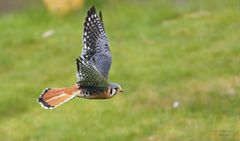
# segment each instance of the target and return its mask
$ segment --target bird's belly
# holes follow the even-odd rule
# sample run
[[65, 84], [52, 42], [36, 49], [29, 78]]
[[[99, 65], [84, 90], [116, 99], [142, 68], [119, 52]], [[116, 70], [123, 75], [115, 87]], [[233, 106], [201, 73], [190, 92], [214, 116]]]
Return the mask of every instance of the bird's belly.
[[78, 94], [78, 97], [82, 98], [91, 99], [106, 99], [111, 98], [111, 97], [110, 93], [106, 92], [101, 92], [103, 93], [98, 93], [88, 94], [84, 94], [82, 93]]

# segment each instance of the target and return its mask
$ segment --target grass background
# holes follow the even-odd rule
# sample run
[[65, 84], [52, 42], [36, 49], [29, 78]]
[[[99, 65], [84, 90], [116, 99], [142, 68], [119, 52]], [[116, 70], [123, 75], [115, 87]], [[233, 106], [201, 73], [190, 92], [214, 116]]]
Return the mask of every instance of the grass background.
[[[240, 2], [236, 0], [198, 0], [192, 1], [184, 0], [166, 1], [162, 0], [148, 1], [143, 0], [123, 1], [96, 1], [86, 2], [84, 8], [70, 15], [63, 17], [55, 17], [47, 13], [42, 5], [32, 8], [27, 8], [0, 16], [0, 106], [0, 141], [42, 141], [49, 140], [56, 141], [79, 140], [90, 141], [94, 140], [103, 141], [109, 140], [120, 141], [200, 141], [204, 140], [225, 141], [240, 141], [240, 135], [240, 29]], [[125, 91], [124, 95], [119, 95], [109, 100], [95, 100], [75, 99], [54, 110], [44, 110], [35, 102], [44, 87], [60, 87], [69, 86], [76, 82], [75, 74], [76, 70], [75, 59], [81, 52], [83, 23], [87, 10], [91, 5], [95, 5], [97, 9], [102, 11], [105, 25], [113, 56], [113, 62], [110, 73], [110, 80], [121, 84]], [[54, 35], [48, 38], [42, 38], [42, 33], [50, 29], [55, 31]], [[181, 104], [176, 109], [171, 105], [177, 101]]]

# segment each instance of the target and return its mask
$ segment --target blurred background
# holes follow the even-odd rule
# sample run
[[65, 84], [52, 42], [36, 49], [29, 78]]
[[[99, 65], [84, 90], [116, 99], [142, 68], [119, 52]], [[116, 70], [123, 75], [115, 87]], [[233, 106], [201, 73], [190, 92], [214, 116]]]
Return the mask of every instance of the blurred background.
[[[109, 0], [93, 0], [89, 1], [79, 0], [0, 0], [0, 127], [0, 141], [74, 141], [78, 140], [87, 141], [177, 141], [181, 140], [188, 141], [201, 141], [205, 140], [224, 141], [240, 141], [240, 135], [240, 7], [240, 0], [234, 0]], [[80, 55], [82, 47], [82, 36], [83, 24], [88, 8], [93, 5], [102, 12], [105, 26], [113, 56], [113, 62], [110, 73], [110, 80], [122, 84], [125, 93], [108, 100], [95, 100], [75, 99], [53, 110], [45, 110], [35, 101], [45, 87], [59, 87], [70, 86], [76, 82], [75, 74], [76, 70], [75, 59]]]

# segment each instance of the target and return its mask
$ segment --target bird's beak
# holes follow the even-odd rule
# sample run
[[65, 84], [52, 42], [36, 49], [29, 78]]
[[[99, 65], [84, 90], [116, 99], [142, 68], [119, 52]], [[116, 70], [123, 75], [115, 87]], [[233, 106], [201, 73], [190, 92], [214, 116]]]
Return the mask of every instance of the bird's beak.
[[123, 93], [123, 89], [119, 89], [119, 92]]

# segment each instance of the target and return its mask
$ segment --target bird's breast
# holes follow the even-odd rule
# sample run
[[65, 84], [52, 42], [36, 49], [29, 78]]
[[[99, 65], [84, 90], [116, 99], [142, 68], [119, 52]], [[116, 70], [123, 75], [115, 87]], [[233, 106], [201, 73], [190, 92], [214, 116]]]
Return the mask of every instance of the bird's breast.
[[109, 91], [109, 90], [102, 92], [94, 93], [90, 93], [86, 91], [82, 90], [80, 90], [80, 92], [77, 96], [81, 98], [92, 99], [107, 99], [112, 97]]

